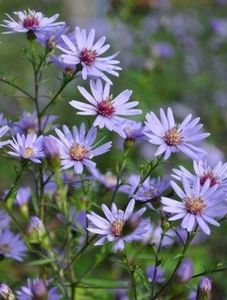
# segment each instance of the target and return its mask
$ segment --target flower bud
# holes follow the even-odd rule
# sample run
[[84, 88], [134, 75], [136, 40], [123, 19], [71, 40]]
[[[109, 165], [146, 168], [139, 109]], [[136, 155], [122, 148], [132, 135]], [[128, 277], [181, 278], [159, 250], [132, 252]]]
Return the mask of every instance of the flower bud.
[[191, 260], [189, 259], [184, 259], [181, 264], [177, 272], [177, 275], [179, 279], [182, 283], [184, 283], [188, 281], [192, 278], [193, 274], [193, 265]]
[[0, 299], [3, 300], [14, 300], [16, 299], [15, 296], [12, 291], [7, 284], [2, 283], [1, 285], [0, 283]]
[[47, 300], [48, 298], [48, 292], [47, 287], [44, 280], [40, 279], [36, 280], [33, 284], [33, 287], [34, 299], [39, 300]]
[[199, 283], [197, 291], [197, 299], [200, 300], [206, 300], [211, 299], [210, 296], [211, 298], [212, 282], [208, 277], [203, 277]]
[[18, 189], [15, 201], [15, 205], [16, 204], [19, 206], [22, 213], [26, 218], [28, 215], [28, 206], [27, 204], [29, 200], [31, 195], [31, 191], [30, 187], [22, 187]]
[[159, 267], [155, 267], [154, 265], [150, 265], [147, 269], [146, 272], [149, 282], [163, 283], [165, 280], [164, 274], [163, 270]]
[[29, 221], [28, 230], [29, 241], [32, 243], [38, 244], [42, 242], [43, 238], [44, 238], [46, 233], [44, 225], [42, 221], [36, 216], [32, 216]]
[[50, 166], [53, 170], [58, 170], [60, 166], [59, 151], [56, 140], [53, 137], [49, 136], [48, 137], [44, 137], [43, 141], [45, 153], [47, 158], [47, 160]]

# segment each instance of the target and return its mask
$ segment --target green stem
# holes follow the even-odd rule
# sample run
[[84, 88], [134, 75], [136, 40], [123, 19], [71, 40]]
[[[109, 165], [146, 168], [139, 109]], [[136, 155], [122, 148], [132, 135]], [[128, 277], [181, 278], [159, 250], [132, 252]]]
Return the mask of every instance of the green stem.
[[22, 93], [33, 101], [34, 101], [34, 99], [32, 95], [31, 95], [26, 91], [22, 88], [10, 81], [5, 79], [2, 77], [0, 77], [0, 82], [5, 83], [5, 84], [10, 86], [16, 89]]
[[131, 265], [129, 261], [125, 250], [124, 252], [124, 260], [128, 269], [129, 273], [130, 273], [131, 283], [131, 292], [132, 298], [133, 300], [137, 300], [137, 292], [136, 288], [135, 271], [135, 266]]
[[214, 273], [227, 271], [227, 267], [222, 267], [224, 268], [220, 268], [209, 270], [207, 270], [203, 272], [196, 274], [193, 276], [192, 275], [192, 279], [195, 278], [200, 277], [206, 275], [208, 275]]

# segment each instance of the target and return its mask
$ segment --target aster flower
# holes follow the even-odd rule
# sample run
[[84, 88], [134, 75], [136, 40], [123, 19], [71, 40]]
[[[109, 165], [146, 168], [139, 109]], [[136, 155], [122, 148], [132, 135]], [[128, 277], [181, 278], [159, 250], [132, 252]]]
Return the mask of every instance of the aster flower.
[[207, 179], [209, 179], [210, 185], [210, 186], [217, 185], [221, 188], [226, 188], [227, 186], [227, 163], [217, 162], [214, 167], [212, 167], [208, 164], [207, 160], [200, 160], [198, 161], [193, 161], [193, 167], [195, 174], [192, 173], [182, 166], [179, 166], [179, 169], [173, 169], [173, 173], [172, 176], [176, 179], [180, 181], [181, 181], [182, 177], [186, 177], [192, 182], [195, 176], [199, 177], [201, 185], [205, 183]]
[[169, 183], [165, 177], [161, 178], [162, 177], [154, 178], [148, 177], [140, 186], [140, 183], [141, 179], [139, 175], [135, 174], [132, 174], [127, 180], [127, 184], [120, 187], [120, 191], [128, 194], [130, 198], [132, 196], [135, 200], [144, 202], [146, 201], [159, 199], [165, 190], [169, 187]]
[[72, 127], [72, 134], [69, 129], [65, 124], [63, 127], [63, 132], [58, 129], [55, 130], [60, 140], [56, 139], [59, 147], [61, 164], [63, 169], [67, 169], [73, 167], [76, 174], [81, 174], [83, 171], [83, 167], [85, 166], [89, 169], [95, 169], [96, 163], [92, 161], [92, 157], [98, 156], [107, 152], [110, 148], [112, 143], [108, 142], [96, 148], [95, 148], [93, 144], [96, 138], [97, 134], [97, 129], [92, 126], [86, 134], [86, 129], [85, 124], [81, 124], [79, 131], [76, 126]]
[[123, 129], [125, 133], [126, 137], [126, 140], [135, 141], [133, 142], [143, 140], [145, 139], [144, 130], [144, 129], [141, 122], [134, 121], [130, 120], [127, 120], [123, 125]]
[[226, 206], [223, 202], [223, 193], [219, 190], [217, 185], [210, 187], [210, 183], [209, 179], [202, 185], [200, 184], [200, 180], [198, 177], [194, 179], [192, 184], [186, 177], [182, 177], [183, 191], [175, 182], [171, 181], [171, 185], [173, 189], [178, 196], [181, 200], [181, 202], [166, 197], [162, 197], [163, 211], [169, 214], [174, 215], [168, 219], [171, 221], [182, 219], [181, 227], [186, 229], [190, 233], [197, 224], [203, 232], [208, 235], [210, 234], [210, 229], [208, 223], [219, 227], [219, 223], [214, 219], [222, 217], [227, 213]]
[[52, 27], [57, 26], [64, 24], [64, 22], [55, 22], [55, 21], [59, 16], [59, 14], [55, 14], [55, 15], [49, 18], [45, 17], [41, 12], [37, 12], [33, 10], [29, 9], [28, 10], [27, 12], [26, 10], [22, 11], [14, 12], [14, 15], [18, 17], [17, 21], [13, 19], [10, 15], [6, 14], [8, 18], [8, 20], [3, 20], [3, 24], [0, 25], [10, 30], [4, 33], [24, 32], [32, 31], [34, 33], [38, 32], [42, 32], [46, 30], [50, 30]]
[[17, 299], [20, 300], [25, 300], [42, 299], [53, 300], [57, 300], [61, 299], [61, 297], [58, 292], [58, 289], [55, 287], [48, 289], [48, 285], [44, 280], [36, 278], [37, 279], [29, 279], [27, 280], [27, 284], [26, 286], [22, 286], [20, 290], [17, 291]]
[[108, 130], [117, 132], [119, 134], [124, 138], [127, 138], [122, 125], [127, 120], [119, 116], [124, 116], [141, 114], [143, 112], [141, 110], [132, 108], [138, 105], [138, 101], [127, 102], [128, 101], [133, 91], [129, 90], [125, 90], [113, 99], [110, 93], [110, 84], [106, 83], [103, 87], [102, 81], [100, 80], [95, 81], [91, 80], [90, 83], [91, 94], [84, 88], [80, 86], [78, 88], [80, 92], [87, 100], [89, 104], [74, 100], [70, 101], [70, 104], [78, 110], [79, 110], [78, 115], [89, 115], [96, 116], [93, 126], [101, 128], [106, 127]]
[[165, 160], [169, 158], [171, 154], [180, 151], [184, 153], [192, 159], [197, 160], [202, 156], [207, 152], [192, 144], [196, 142], [204, 139], [210, 135], [209, 133], [201, 133], [202, 124], [199, 124], [199, 117], [192, 120], [192, 116], [190, 113], [180, 124], [176, 124], [174, 118], [171, 108], [168, 108], [166, 115], [163, 109], [160, 109], [161, 122], [152, 111], [146, 117], [146, 124], [144, 133], [148, 138], [150, 143], [159, 146], [156, 152], [155, 151], [155, 156], [164, 155]]
[[16, 196], [15, 203], [20, 206], [26, 205], [28, 202], [31, 196], [31, 191], [30, 187], [22, 187], [18, 189]]
[[101, 235], [101, 238], [94, 245], [102, 245], [107, 242], [114, 242], [113, 251], [122, 250], [124, 249], [124, 243], [126, 242], [139, 241], [143, 239], [143, 234], [146, 233], [149, 222], [149, 220], [143, 220], [141, 217], [144, 212], [145, 212], [146, 208], [142, 208], [133, 214], [135, 204], [135, 200], [131, 199], [125, 211], [125, 212], [117, 208], [115, 204], [113, 203], [110, 210], [105, 204], [102, 204], [102, 209], [105, 215], [106, 219], [100, 216], [93, 212], [87, 215], [88, 220], [89, 218], [90, 223], [87, 229], [89, 231], [96, 234]]
[[155, 267], [155, 265], [151, 265], [147, 268], [146, 272], [149, 282], [162, 283], [165, 281], [164, 272], [160, 267]]
[[5, 230], [0, 233], [0, 255], [4, 255], [3, 256], [8, 258], [12, 258], [19, 261], [23, 261], [23, 258], [27, 249], [25, 245], [20, 236], [20, 235], [15, 234], [8, 230]]
[[6, 211], [0, 210], [0, 231], [5, 229], [9, 228], [10, 222], [10, 217], [8, 216], [9, 215], [4, 212]]
[[5, 300], [14, 300], [16, 299], [15, 296], [10, 288], [7, 284], [3, 283], [1, 283], [0, 286], [0, 299]]
[[[0, 129], [0, 138], [1, 138], [8, 132], [9, 128], [6, 124], [4, 127], [3, 125]], [[7, 140], [5, 141], [0, 141], [0, 148], [4, 147], [3, 146], [8, 144], [10, 142]]]
[[9, 147], [14, 151], [8, 151], [8, 155], [9, 154], [15, 157], [20, 157], [27, 160], [30, 160], [36, 163], [41, 163], [40, 157], [41, 158], [45, 157], [44, 156], [43, 147], [43, 137], [39, 135], [38, 139], [36, 134], [28, 134], [27, 136], [18, 134], [17, 133], [16, 138], [13, 137], [9, 144]]
[[61, 57], [65, 63], [74, 65], [81, 64], [82, 70], [82, 77], [85, 81], [89, 77], [101, 78], [110, 83], [112, 83], [108, 77], [104, 74], [107, 73], [115, 76], [119, 76], [118, 71], [122, 69], [118, 66], [115, 65], [119, 64], [119, 60], [114, 60], [118, 53], [110, 56], [104, 57], [99, 57], [104, 53], [110, 48], [109, 44], [104, 45], [106, 38], [102, 37], [95, 43], [95, 31], [96, 30], [92, 29], [87, 33], [85, 29], [81, 29], [77, 26], [75, 29], [75, 37], [71, 39], [65, 35], [62, 35], [62, 38], [65, 43], [65, 47], [58, 46], [59, 49], [65, 53]]

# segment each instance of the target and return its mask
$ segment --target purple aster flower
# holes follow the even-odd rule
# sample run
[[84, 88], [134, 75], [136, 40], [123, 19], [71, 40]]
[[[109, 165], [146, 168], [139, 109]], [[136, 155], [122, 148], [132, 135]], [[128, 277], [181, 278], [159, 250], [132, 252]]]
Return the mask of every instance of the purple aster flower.
[[[1, 138], [8, 132], [9, 128], [6, 124], [4, 127], [3, 125], [0, 129], [0, 138]], [[9, 141], [7, 140], [5, 141], [0, 141], [0, 148], [1, 148], [5, 145], [9, 144]]]
[[45, 157], [44, 156], [43, 145], [43, 137], [39, 135], [38, 139], [36, 134], [28, 134], [27, 136], [18, 134], [17, 133], [16, 138], [13, 137], [9, 144], [9, 147], [14, 151], [8, 151], [8, 154], [13, 155], [11, 156], [19, 157], [30, 160], [36, 163], [41, 163], [40, 157], [41, 158]]
[[141, 217], [144, 212], [145, 212], [146, 208], [142, 208], [133, 214], [135, 204], [135, 200], [133, 198], [127, 206], [125, 212], [117, 208], [115, 204], [113, 203], [110, 210], [105, 204], [102, 204], [102, 209], [105, 215], [106, 219], [100, 216], [93, 212], [87, 215], [88, 220], [89, 218], [90, 223], [87, 229], [89, 231], [96, 234], [101, 235], [101, 238], [94, 245], [102, 245], [107, 242], [114, 242], [113, 251], [122, 250], [124, 249], [124, 242], [141, 241], [143, 238], [143, 234], [146, 233], [149, 222], [149, 220], [143, 220]]
[[154, 56], [159, 58], [164, 59], [172, 57], [174, 54], [174, 50], [172, 46], [169, 43], [165, 42], [157, 42], [152, 45], [151, 51]]
[[82, 68], [82, 77], [85, 81], [89, 77], [101, 78], [110, 83], [112, 83], [108, 77], [104, 74], [107, 73], [115, 76], [119, 76], [118, 71], [122, 69], [118, 66], [115, 65], [119, 64], [119, 60], [114, 60], [118, 53], [110, 56], [104, 57], [99, 57], [104, 53], [110, 48], [109, 44], [104, 45], [106, 38], [104, 37], [100, 38], [97, 42], [94, 43], [95, 37], [95, 30], [93, 29], [87, 33], [85, 29], [81, 29], [78, 27], [75, 28], [75, 38], [71, 39], [65, 35], [62, 35], [62, 38], [66, 45], [66, 48], [59, 46], [57, 47], [66, 54], [62, 54], [62, 58], [65, 63], [74, 65], [81, 64]]
[[146, 272], [149, 282], [162, 283], [165, 281], [164, 271], [159, 267], [155, 267], [155, 265], [151, 265], [147, 268]]
[[95, 168], [92, 172], [92, 174], [96, 180], [102, 184], [105, 188], [113, 190], [116, 186], [117, 182], [117, 176], [110, 171], [109, 171], [104, 174], [103, 174], [99, 171], [96, 169]]
[[46, 30], [50, 30], [52, 27], [62, 25], [65, 23], [63, 22], [55, 22], [55, 21], [59, 16], [59, 14], [55, 14], [55, 15], [49, 18], [45, 17], [41, 12], [37, 12], [33, 10], [29, 9], [26, 11], [27, 10], [15, 12], [13, 13], [18, 17], [17, 21], [13, 19], [10, 15], [6, 14], [6, 16], [10, 19], [6, 20], [3, 20], [3, 24], [0, 25], [10, 30], [9, 31], [3, 33], [26, 32], [31, 31], [35, 33], [42, 32]]
[[202, 133], [200, 132], [203, 125], [199, 123], [199, 118], [192, 119], [192, 115], [190, 114], [184, 119], [182, 123], [176, 125], [171, 107], [167, 109], [167, 116], [162, 108], [160, 111], [161, 122], [152, 111], [146, 117], [145, 135], [149, 138], [149, 143], [156, 145], [160, 145], [155, 153], [155, 157], [156, 156], [164, 154], [164, 158], [165, 160], [169, 158], [171, 154], [179, 151], [183, 152], [188, 156], [193, 159], [198, 160], [202, 156], [206, 155], [206, 152], [198, 147], [191, 144], [198, 141], [204, 139], [210, 135], [209, 133]]
[[140, 183], [141, 179], [139, 175], [134, 174], [128, 177], [127, 184], [120, 187], [120, 191], [126, 193], [131, 197], [138, 201], [142, 201], [143, 202], [151, 200], [158, 200], [163, 193], [169, 186], [169, 182], [165, 177], [161, 178], [162, 177], [154, 178], [148, 177], [140, 186]]
[[26, 286], [22, 286], [20, 290], [17, 291], [17, 299], [20, 300], [26, 300], [41, 299], [54, 300], [58, 300], [62, 297], [58, 294], [58, 289], [55, 287], [48, 289], [48, 285], [44, 280], [36, 278], [37, 279], [29, 279], [27, 280], [27, 284]]
[[143, 140], [145, 139], [144, 130], [144, 129], [141, 122], [134, 121], [128, 120], [123, 124], [123, 129], [125, 133], [125, 135], [127, 140], [138, 141]]
[[173, 215], [173, 216], [168, 219], [171, 221], [182, 219], [181, 227], [187, 229], [188, 232], [192, 231], [196, 224], [197, 224], [204, 233], [208, 235], [210, 234], [210, 229], [208, 223], [219, 227], [219, 223], [214, 219], [220, 217], [226, 214], [226, 207], [223, 202], [224, 198], [222, 192], [219, 190], [217, 185], [210, 187], [210, 181], [208, 180], [202, 185], [200, 184], [200, 180], [198, 177], [193, 180], [193, 182], [189, 181], [186, 177], [182, 177], [183, 191], [175, 182], [171, 181], [171, 185], [173, 189], [178, 196], [181, 200], [181, 202], [166, 197], [162, 197], [163, 211]]
[[0, 231], [5, 229], [9, 228], [10, 222], [10, 217], [2, 210], [0, 210]]
[[23, 258], [27, 249], [23, 241], [20, 236], [20, 235], [15, 234], [8, 230], [5, 230], [0, 233], [0, 255], [4, 255], [3, 256], [8, 258], [12, 258], [19, 261], [23, 261]]
[[185, 168], [183, 166], [179, 166], [179, 169], [173, 169], [173, 173], [175, 174], [171, 175], [176, 179], [180, 181], [182, 180], [182, 177], [187, 177], [192, 183], [196, 175], [199, 179], [200, 177], [200, 182], [202, 186], [209, 178], [210, 185], [211, 187], [218, 184], [219, 188], [226, 188], [227, 186], [227, 163], [217, 162], [215, 166], [213, 168], [208, 164], [207, 160], [201, 160], [197, 161], [193, 161], [193, 166], [195, 174], [193, 174]]
[[61, 56], [52, 55], [50, 59], [52, 62], [60, 68], [63, 69], [64, 73], [65, 76], [70, 77], [72, 76], [75, 70], [76, 66], [75, 64], [69, 64], [64, 62]]
[[[17, 133], [23, 134], [38, 133], [38, 120], [37, 113], [35, 112], [32, 113], [28, 112], [23, 112], [21, 119], [13, 124], [13, 131]], [[56, 120], [58, 117], [54, 115], [50, 115], [42, 117], [41, 122], [41, 128], [42, 130], [46, 129], [46, 131], [53, 128], [53, 124]]]
[[10, 288], [7, 284], [3, 283], [1, 283], [0, 286], [0, 298], [3, 300], [14, 300], [16, 299], [15, 296]]
[[133, 91], [129, 90], [125, 90], [116, 97], [117, 98], [112, 99], [112, 95], [110, 95], [110, 85], [111, 84], [107, 83], [103, 86], [101, 79], [96, 81], [90, 80], [90, 87], [92, 94], [88, 93], [86, 89], [80, 86], [78, 88], [80, 92], [87, 100], [89, 104], [74, 100], [70, 101], [70, 104], [74, 107], [79, 110], [78, 115], [89, 115], [96, 116], [93, 126], [97, 126], [101, 128], [106, 127], [108, 130], [117, 132], [119, 134], [125, 139], [126, 135], [123, 129], [122, 124], [127, 120], [119, 116], [124, 116], [141, 114], [143, 112], [141, 110], [132, 108], [138, 105], [138, 101], [127, 102], [128, 101]]
[[22, 187], [18, 189], [16, 196], [15, 203], [20, 206], [26, 205], [28, 202], [31, 196], [31, 188], [29, 187]]
[[83, 171], [83, 167], [85, 166], [89, 169], [95, 169], [96, 163], [91, 160], [93, 157], [98, 156], [107, 152], [110, 148], [112, 144], [110, 141], [96, 148], [94, 148], [93, 144], [96, 138], [97, 134], [97, 129], [94, 127], [90, 128], [86, 134], [86, 129], [85, 124], [81, 124], [79, 131], [76, 126], [72, 127], [72, 134], [69, 129], [65, 124], [63, 127], [63, 132], [58, 129], [55, 130], [60, 140], [56, 139], [58, 143], [60, 154], [61, 164], [63, 169], [67, 169], [73, 167], [76, 174], [81, 174]]
[[189, 259], [184, 259], [181, 264], [179, 268], [178, 267], [177, 275], [180, 280], [180, 281], [184, 283], [188, 281], [192, 278], [193, 274], [193, 264], [191, 260]]

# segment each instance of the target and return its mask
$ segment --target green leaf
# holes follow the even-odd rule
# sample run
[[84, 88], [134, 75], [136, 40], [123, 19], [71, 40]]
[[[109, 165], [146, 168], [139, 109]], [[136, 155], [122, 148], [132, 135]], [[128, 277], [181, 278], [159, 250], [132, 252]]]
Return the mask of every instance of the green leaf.
[[53, 258], [44, 258], [46, 259], [42, 259], [30, 262], [29, 264], [28, 262], [28, 265], [33, 266], [38, 266], [48, 264], [55, 261], [55, 259]]

